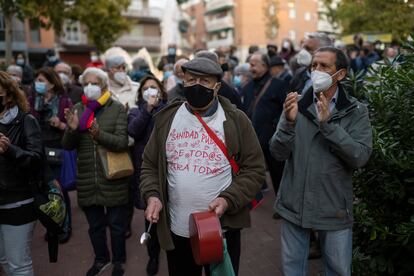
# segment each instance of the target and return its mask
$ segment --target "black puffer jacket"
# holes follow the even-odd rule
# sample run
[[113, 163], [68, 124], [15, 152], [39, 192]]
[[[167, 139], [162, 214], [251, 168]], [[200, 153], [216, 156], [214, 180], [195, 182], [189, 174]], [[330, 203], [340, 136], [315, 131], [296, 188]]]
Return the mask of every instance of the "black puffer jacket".
[[32, 190], [29, 184], [32, 172], [39, 170], [42, 158], [42, 149], [41, 132], [40, 127], [36, 119], [31, 115], [19, 111], [17, 117], [9, 124], [0, 124], [0, 132], [7, 136], [11, 143], [8, 149], [4, 154], [0, 154], [0, 205], [18, 202], [32, 197]]

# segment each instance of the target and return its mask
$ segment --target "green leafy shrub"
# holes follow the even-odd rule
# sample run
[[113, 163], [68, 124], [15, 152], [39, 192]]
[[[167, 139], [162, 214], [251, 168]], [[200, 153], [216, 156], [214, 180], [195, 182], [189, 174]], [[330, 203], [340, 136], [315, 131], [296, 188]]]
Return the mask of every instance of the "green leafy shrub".
[[404, 46], [405, 52], [400, 63], [385, 64], [371, 70], [369, 76], [364, 79], [363, 85], [358, 84], [360, 77], [351, 74], [348, 84], [356, 97], [368, 104], [373, 130], [373, 152], [369, 162], [365, 167], [357, 171], [354, 176], [354, 193], [355, 197], [354, 210], [355, 217], [354, 234], [353, 275], [414, 275], [414, 42], [409, 42]]

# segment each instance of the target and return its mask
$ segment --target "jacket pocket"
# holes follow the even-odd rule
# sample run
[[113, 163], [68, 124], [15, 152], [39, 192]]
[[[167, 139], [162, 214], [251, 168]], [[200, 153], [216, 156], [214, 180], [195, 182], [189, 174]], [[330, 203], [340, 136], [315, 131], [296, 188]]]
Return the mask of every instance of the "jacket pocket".
[[339, 168], [329, 173], [322, 174], [321, 181], [321, 185], [319, 191], [318, 213], [320, 218], [325, 219], [352, 220], [352, 185], [351, 178], [344, 169], [339, 169]]

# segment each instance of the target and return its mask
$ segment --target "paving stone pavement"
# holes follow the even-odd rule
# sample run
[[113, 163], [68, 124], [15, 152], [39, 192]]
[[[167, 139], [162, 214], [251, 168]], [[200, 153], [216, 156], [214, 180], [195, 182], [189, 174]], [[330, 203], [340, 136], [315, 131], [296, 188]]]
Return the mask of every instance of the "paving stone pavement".
[[[242, 230], [242, 251], [239, 276], [276, 276], [281, 275], [280, 242], [280, 221], [272, 218], [273, 210], [274, 194], [271, 190], [265, 193], [265, 202], [251, 212], [252, 218], [252, 228]], [[84, 275], [93, 262], [94, 256], [87, 232], [88, 226], [84, 215], [77, 205], [76, 193], [71, 191], [73, 220], [73, 235], [69, 243], [59, 246], [59, 254], [58, 263], [48, 263], [48, 257], [47, 244], [43, 238], [45, 231], [42, 225], [38, 223], [35, 230], [32, 247], [32, 252], [35, 274], [37, 276], [77, 276]], [[127, 240], [127, 259], [125, 276], [146, 276], [145, 268], [148, 258], [144, 247], [139, 244], [139, 237], [144, 230], [144, 224], [143, 211], [136, 210], [134, 215], [132, 237]], [[321, 260], [311, 260], [309, 264], [309, 275], [314, 276], [322, 275], [322, 267]], [[168, 276], [165, 252], [162, 251], [160, 257], [160, 270], [158, 276]], [[102, 274], [106, 276], [111, 275], [110, 270]]]

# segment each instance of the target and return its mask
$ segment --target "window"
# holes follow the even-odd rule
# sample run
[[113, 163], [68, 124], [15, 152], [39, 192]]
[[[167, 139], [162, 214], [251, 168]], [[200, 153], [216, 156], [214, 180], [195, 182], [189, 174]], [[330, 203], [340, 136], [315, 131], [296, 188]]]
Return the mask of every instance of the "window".
[[290, 9], [289, 12], [289, 18], [294, 19], [296, 18], [296, 10], [294, 9]]
[[131, 30], [129, 36], [134, 37], [143, 37], [144, 35], [144, 29], [142, 25], [135, 25]]
[[305, 20], [307, 21], [311, 21], [311, 19], [312, 17], [310, 12], [305, 12], [304, 17]]
[[292, 40], [296, 40], [296, 31], [292, 30], [290, 30], [289, 33], [289, 38]]
[[34, 20], [29, 20], [30, 36], [30, 41], [33, 43], [40, 43], [41, 41], [40, 33], [40, 29], [38, 23], [33, 21]]
[[64, 36], [67, 43], [79, 43], [81, 40], [80, 26], [80, 22], [79, 21], [75, 21], [69, 20], [70, 21], [66, 21], [64, 27]]

